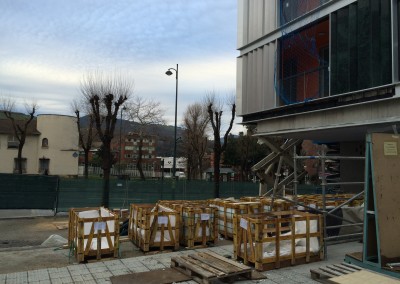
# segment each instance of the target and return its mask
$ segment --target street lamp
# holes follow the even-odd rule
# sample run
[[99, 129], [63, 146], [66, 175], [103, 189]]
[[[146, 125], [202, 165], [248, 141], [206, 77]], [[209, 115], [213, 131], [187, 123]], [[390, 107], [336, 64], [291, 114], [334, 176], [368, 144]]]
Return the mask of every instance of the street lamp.
[[122, 109], [121, 107], [120, 123], [119, 144], [119, 174], [121, 177], [121, 163], [122, 147], [122, 121], [123, 111], [127, 109], [126, 108], [125, 105]]
[[176, 171], [176, 151], [177, 141], [176, 143], [177, 135], [177, 108], [178, 90], [178, 63], [176, 66], [176, 69], [172, 68], [169, 68], [166, 72], [165, 74], [169, 76], [170, 76], [174, 73], [170, 70], [174, 70], [176, 75], [176, 89], [175, 108], [175, 116], [174, 135], [174, 144], [173, 163], [173, 179], [177, 178], [176, 177], [175, 175]]

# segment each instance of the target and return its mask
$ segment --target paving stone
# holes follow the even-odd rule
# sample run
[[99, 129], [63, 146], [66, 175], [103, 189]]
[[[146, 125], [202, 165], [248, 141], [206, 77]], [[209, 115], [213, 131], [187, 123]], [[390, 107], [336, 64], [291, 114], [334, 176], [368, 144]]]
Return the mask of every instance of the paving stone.
[[147, 267], [143, 266], [139, 266], [141, 267], [134, 267], [130, 269], [132, 272], [141, 272], [150, 271]]
[[27, 282], [28, 280], [28, 276], [27, 272], [16, 272], [18, 273], [3, 274], [4, 276], [7, 280], [7, 282], [13, 280], [11, 279], [16, 279], [18, 281], [24, 282], [23, 281]]
[[105, 272], [104, 272], [93, 274], [92, 272], [92, 275], [94, 279], [94, 280], [98, 281], [96, 280], [101, 279], [110, 278], [112, 275], [113, 274], [109, 271]]
[[28, 280], [29, 282], [34, 281], [42, 281], [49, 280], [49, 275], [47, 269], [40, 269], [42, 270], [38, 270], [28, 271]]
[[112, 282], [108, 279], [102, 278], [100, 279], [96, 279], [96, 283], [99, 284], [109, 284]]
[[92, 275], [90, 274], [85, 274], [80, 277], [82, 277], [84, 281], [94, 281], [94, 279]]
[[116, 276], [130, 274], [131, 272], [130, 270], [126, 268], [127, 269], [113, 270], [110, 272], [114, 275], [112, 276]]
[[3, 282], [4, 281], [0, 281], [0, 283], [13, 284], [19, 284], [24, 283], [22, 284], [28, 283], [28, 280], [26, 279], [11, 278], [6, 280]]

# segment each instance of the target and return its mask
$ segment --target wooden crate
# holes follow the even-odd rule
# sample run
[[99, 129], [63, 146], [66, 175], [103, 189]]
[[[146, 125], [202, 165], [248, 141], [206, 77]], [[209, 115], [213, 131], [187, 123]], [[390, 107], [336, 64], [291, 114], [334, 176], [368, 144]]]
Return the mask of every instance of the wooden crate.
[[69, 211], [69, 215], [68, 234], [68, 246], [72, 248], [74, 244], [74, 239], [77, 234], [78, 227], [75, 222], [76, 220], [76, 218], [74, 218], [74, 215], [79, 212], [84, 211], [97, 210], [100, 208], [96, 207], [85, 207], [83, 208], [70, 208]]
[[208, 204], [208, 200], [160, 200], [156, 203], [164, 206], [171, 207], [173, 204], [174, 206], [179, 204], [194, 205], [205, 206]]
[[178, 201], [159, 201], [159, 203], [179, 212], [181, 217], [180, 228], [180, 244], [188, 248], [202, 247], [206, 247], [208, 243], [216, 244], [218, 240], [218, 212], [216, 207], [207, 206], [207, 200], [180, 200]]
[[263, 212], [263, 207], [261, 202], [244, 202], [227, 200], [215, 199], [209, 201], [210, 206], [215, 206], [218, 210], [218, 232], [226, 239], [232, 239], [234, 235], [233, 230], [233, 215], [250, 214], [254, 214], [258, 213]]
[[[263, 206], [263, 212], [276, 211], [285, 211], [294, 209], [294, 203], [278, 198], [275, 198], [273, 204], [272, 203], [272, 198], [270, 197], [259, 196], [257, 197], [242, 197], [241, 196], [240, 201], [251, 202], [261, 202]], [[291, 196], [288, 197], [291, 198]]]
[[254, 264], [256, 269], [261, 271], [320, 260], [323, 258], [323, 240], [322, 217], [323, 216], [293, 210], [285, 211], [272, 212], [250, 215], [238, 215], [234, 216], [234, 255], [235, 259], [242, 259], [245, 264]]
[[69, 243], [74, 250], [74, 254], [78, 262], [82, 262], [93, 258], [94, 256], [98, 260], [104, 257], [118, 257], [119, 245], [119, 220], [118, 215], [116, 215], [104, 208], [100, 207], [101, 208], [74, 208], [69, 210]]
[[129, 229], [128, 233], [129, 239], [145, 252], [152, 250], [157, 250], [162, 251], [167, 248], [171, 248], [176, 250], [179, 249], [179, 238], [180, 216], [179, 212], [161, 205], [147, 204], [131, 204], [129, 223]]
[[218, 213], [217, 208], [213, 207], [202, 206], [184, 206], [181, 208], [181, 212], [182, 220], [180, 233], [181, 231], [181, 244], [189, 248], [193, 248], [197, 246], [201, 246], [206, 247], [207, 243], [211, 243], [216, 244], [218, 240], [218, 217], [217, 219]]

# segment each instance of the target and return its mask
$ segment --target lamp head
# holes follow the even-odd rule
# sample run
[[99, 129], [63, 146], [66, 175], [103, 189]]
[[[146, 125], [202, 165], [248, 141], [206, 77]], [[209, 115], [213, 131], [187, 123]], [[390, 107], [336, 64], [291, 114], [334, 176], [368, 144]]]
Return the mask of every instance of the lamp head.
[[171, 76], [173, 74], [169, 69], [168, 72], [167, 70], [165, 74], [169, 76]]

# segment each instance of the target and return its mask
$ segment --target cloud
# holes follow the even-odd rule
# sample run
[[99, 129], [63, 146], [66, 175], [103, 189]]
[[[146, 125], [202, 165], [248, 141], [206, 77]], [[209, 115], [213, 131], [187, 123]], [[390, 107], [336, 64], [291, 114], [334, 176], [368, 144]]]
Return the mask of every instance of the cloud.
[[73, 0], [65, 1], [43, 0], [2, 0], [0, 4], [2, 15], [2, 35], [0, 39], [0, 91], [19, 98], [36, 98], [42, 109], [53, 113], [70, 114], [69, 103], [78, 94], [79, 82], [83, 75], [90, 70], [96, 69], [103, 70], [122, 69], [132, 73], [135, 83], [135, 92], [141, 96], [154, 98], [162, 102], [167, 108], [166, 119], [170, 124], [174, 119], [175, 80], [165, 75], [165, 71], [179, 63], [179, 85], [178, 114], [180, 118], [188, 104], [199, 101], [207, 90], [213, 89], [222, 93], [235, 88], [236, 72], [236, 1], [228, 0], [206, 0], [198, 1], [176, 0], [172, 1], [156, 0]]

